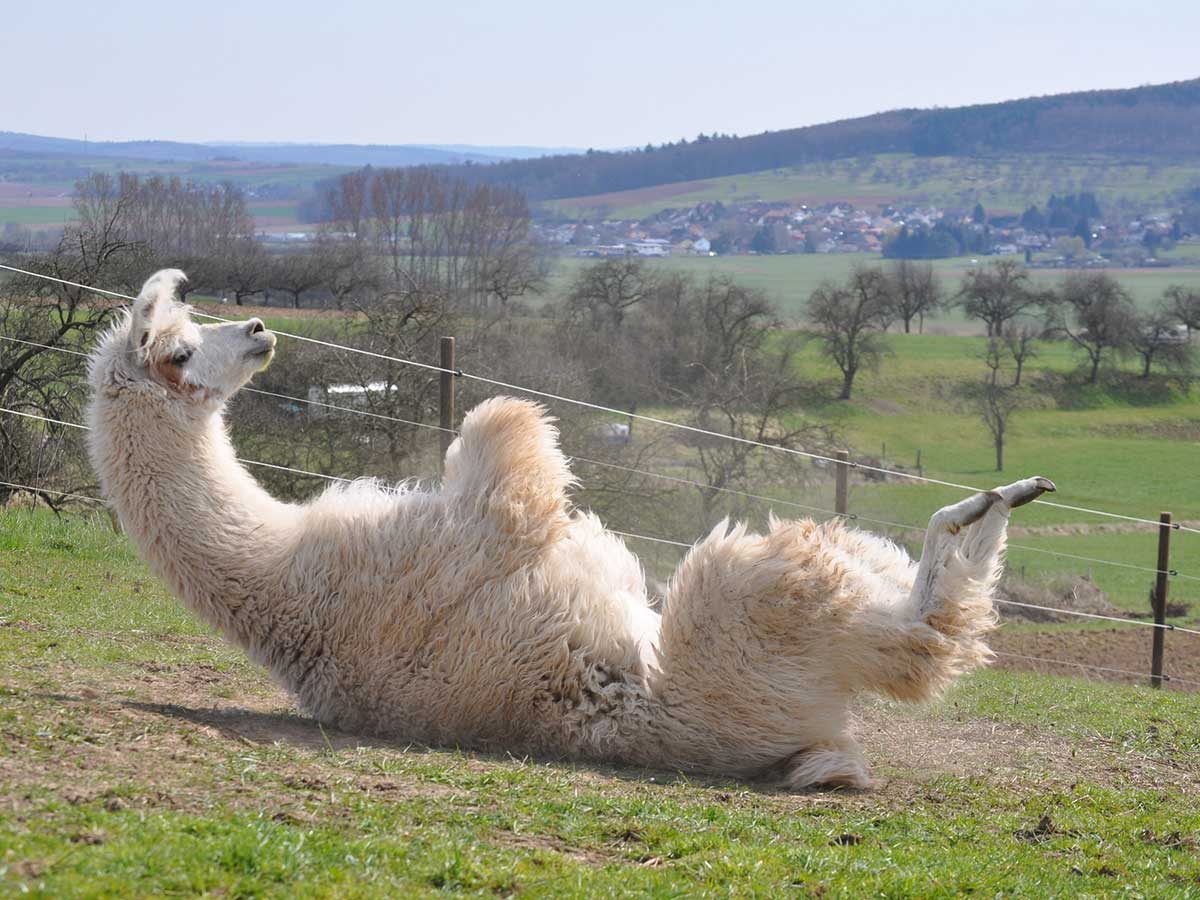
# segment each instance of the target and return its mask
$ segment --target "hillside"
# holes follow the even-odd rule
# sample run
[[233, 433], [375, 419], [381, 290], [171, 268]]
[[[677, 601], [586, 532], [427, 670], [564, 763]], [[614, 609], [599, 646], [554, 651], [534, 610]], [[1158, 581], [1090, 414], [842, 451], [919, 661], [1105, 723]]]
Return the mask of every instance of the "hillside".
[[463, 166], [459, 170], [480, 181], [518, 185], [533, 200], [585, 196], [752, 172], [807, 163], [874, 154], [912, 154], [923, 157], [1034, 154], [1101, 154], [1169, 160], [1192, 155], [1200, 142], [1200, 78], [1189, 81], [1127, 89], [1078, 92], [948, 109], [904, 109], [830, 123], [742, 137], [702, 135], [695, 140], [625, 152], [591, 152], [581, 156], [559, 156], [507, 162], [484, 168]]
[[569, 148], [543, 148], [524, 146], [475, 147], [467, 145], [380, 145], [301, 143], [191, 143], [155, 140], [131, 141], [86, 141], [13, 132], [0, 132], [0, 150], [35, 156], [63, 156], [168, 162], [196, 163], [229, 160], [263, 163], [350, 166], [400, 166], [469, 163], [492, 163], [499, 160], [535, 157], [550, 153], [569, 155]]

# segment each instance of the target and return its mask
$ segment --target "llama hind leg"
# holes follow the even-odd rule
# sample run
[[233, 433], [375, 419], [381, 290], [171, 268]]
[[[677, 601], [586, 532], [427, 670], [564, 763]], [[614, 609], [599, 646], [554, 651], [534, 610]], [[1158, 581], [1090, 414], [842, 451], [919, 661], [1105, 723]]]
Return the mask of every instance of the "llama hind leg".
[[860, 746], [851, 736], [845, 735], [833, 741], [808, 748], [794, 755], [786, 764], [782, 783], [787, 789], [796, 790], [815, 787], [845, 787], [864, 789], [871, 786], [869, 769]]
[[1053, 483], [1043, 477], [1033, 477], [977, 495], [937, 511], [930, 521], [910, 599], [911, 606], [917, 618], [949, 637], [957, 636], [965, 631], [978, 632], [981, 620], [990, 617], [990, 591], [999, 573], [1000, 558], [1005, 544], [1008, 519], [1011, 509], [1031, 502], [1044, 492], [1056, 490]]
[[542, 407], [523, 400], [499, 396], [482, 402], [466, 415], [458, 438], [452, 444], [446, 455], [443, 493], [457, 502], [460, 509], [472, 508], [498, 526], [500, 535], [527, 543], [544, 544], [562, 531], [569, 519], [567, 490], [573, 480], [564, 456], [559, 448], [557, 431]]

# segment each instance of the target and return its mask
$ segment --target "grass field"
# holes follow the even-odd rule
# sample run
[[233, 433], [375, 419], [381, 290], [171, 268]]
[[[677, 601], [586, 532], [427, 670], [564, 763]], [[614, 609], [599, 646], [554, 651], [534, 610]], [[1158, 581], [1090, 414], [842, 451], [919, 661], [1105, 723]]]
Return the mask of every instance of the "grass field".
[[[888, 264], [877, 254], [790, 254], [762, 256], [672, 257], [662, 260], [647, 261], [649, 265], [682, 272], [701, 279], [713, 274], [735, 277], [742, 283], [764, 290], [787, 319], [802, 319], [809, 296], [822, 281], [844, 279], [854, 265]], [[1146, 308], [1155, 303], [1169, 284], [1181, 284], [1200, 289], [1200, 267], [1179, 266], [1159, 269], [1108, 269], [1130, 291], [1139, 306]], [[967, 270], [976, 264], [986, 264], [990, 259], [963, 257], [932, 262], [947, 291], [953, 294]], [[560, 297], [576, 273], [595, 260], [564, 256], [556, 261], [547, 297]], [[968, 333], [977, 329], [956, 311], [927, 323], [928, 328]], [[1067, 274], [1066, 270], [1030, 269], [1036, 283], [1052, 286]]]
[[970, 675], [938, 703], [917, 710], [869, 700], [860, 708], [861, 728], [878, 782], [875, 791], [784, 795], [750, 784], [545, 760], [514, 759], [373, 741], [319, 728], [296, 715], [286, 697], [170, 599], [107, 524], [28, 511], [0, 511], [0, 788], [0, 894], [58, 897], [228, 896], [232, 897], [501, 896], [1032, 896], [1186, 896], [1200, 891], [1200, 722], [1194, 714], [1195, 695], [999, 671]]
[[1138, 205], [1168, 204], [1179, 191], [1200, 184], [1200, 165], [1192, 161], [1151, 165], [1118, 157], [1029, 155], [1017, 157], [920, 157], [903, 154], [881, 155], [814, 163], [738, 175], [549, 202], [545, 205], [571, 216], [593, 216], [599, 211], [612, 218], [641, 219], [668, 207], [687, 207], [702, 202], [742, 203], [756, 201], [784, 201], [819, 205], [840, 200], [871, 208], [883, 203], [908, 202], [969, 208], [980, 201], [991, 211], [1020, 212], [1033, 202], [1042, 206], [1052, 193], [1094, 192], [1105, 207], [1127, 203]]

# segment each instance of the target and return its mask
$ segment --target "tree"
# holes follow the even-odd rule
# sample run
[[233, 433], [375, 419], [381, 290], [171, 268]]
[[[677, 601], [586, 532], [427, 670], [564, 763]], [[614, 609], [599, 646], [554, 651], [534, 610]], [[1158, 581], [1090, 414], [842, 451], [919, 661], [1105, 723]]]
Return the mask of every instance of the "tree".
[[843, 378], [840, 399], [850, 399], [855, 377], [862, 367], [876, 365], [886, 349], [879, 335], [892, 300], [890, 288], [881, 270], [856, 267], [845, 284], [841, 285], [825, 282], [814, 291], [808, 303], [809, 318], [817, 329], [824, 353], [842, 372]]
[[656, 276], [638, 257], [605, 259], [601, 262], [584, 268], [576, 276], [568, 291], [566, 304], [569, 315], [585, 315], [592, 326], [619, 329], [629, 311], [647, 298], [654, 287]]
[[[57, 352], [57, 348], [78, 352], [109, 324], [118, 307], [87, 290], [30, 276], [18, 275], [9, 279], [0, 293], [0, 335], [10, 340], [0, 340], [0, 407], [60, 421], [79, 422], [86, 391], [84, 382], [86, 359], [74, 353]], [[130, 199], [115, 191], [89, 199], [78, 224], [68, 227], [52, 253], [20, 259], [19, 267], [69, 281], [129, 293], [136, 290], [130, 283], [145, 274], [148, 253], [144, 245], [128, 240], [122, 222]], [[82, 493], [95, 488], [80, 430], [8, 415], [0, 416], [0, 481], [29, 485], [44, 491], [38, 496], [54, 509], [70, 501], [54, 491]], [[17, 489], [0, 484], [0, 500]]]
[[299, 309], [302, 295], [316, 288], [321, 284], [323, 276], [316, 253], [307, 247], [296, 251], [288, 251], [270, 260], [268, 277], [270, 286], [291, 296], [294, 308]]
[[1193, 331], [1200, 329], [1200, 290], [1189, 288], [1182, 285], [1172, 285], [1165, 289], [1163, 299], [1165, 304], [1175, 318], [1186, 326], [1189, 340]]
[[940, 282], [934, 273], [932, 265], [915, 263], [907, 260], [900, 260], [893, 264], [889, 273], [894, 311], [903, 323], [905, 333], [910, 333], [912, 320], [918, 318], [919, 330], [923, 332], [923, 323], [926, 316], [932, 316], [940, 310], [944, 301], [944, 294]]
[[1010, 259], [1000, 259], [987, 266], [982, 266], [968, 270], [958, 292], [959, 303], [967, 316], [985, 323], [988, 337], [1000, 336], [1005, 323], [1041, 304], [1043, 297], [1031, 289], [1027, 271], [1017, 261]]
[[1003, 344], [1016, 365], [1013, 382], [1014, 387], [1020, 387], [1024, 364], [1029, 360], [1036, 357], [1038, 352], [1035, 342], [1041, 336], [1043, 329], [1028, 322], [1021, 323], [1010, 321], [1002, 328], [1001, 337]]
[[1143, 363], [1141, 378], [1148, 378], [1153, 364], [1156, 360], [1170, 369], [1186, 372], [1190, 370], [1192, 359], [1192, 350], [1190, 339], [1179, 340], [1175, 330], [1178, 326], [1169, 307], [1161, 306], [1155, 310], [1137, 317], [1136, 326], [1131, 337], [1131, 348]]
[[1129, 351], [1138, 327], [1136, 311], [1129, 295], [1116, 279], [1104, 272], [1069, 274], [1051, 297], [1051, 329], [1066, 336], [1084, 353], [1088, 369], [1088, 384], [1096, 383], [1102, 361]]
[[221, 267], [221, 277], [222, 287], [230, 289], [233, 293], [236, 305], [243, 306], [246, 298], [262, 293], [269, 286], [268, 261], [266, 254], [261, 245], [252, 236], [236, 241]]
[[984, 208], [981, 203], [977, 202], [973, 210], [971, 218], [973, 223], [983, 225], [986, 221], [986, 214]]
[[978, 415], [990, 434], [995, 454], [997, 472], [1003, 471], [1005, 446], [1013, 414], [1027, 402], [1022, 390], [1015, 385], [1004, 385], [999, 378], [1002, 367], [1004, 350], [1000, 338], [991, 338], [988, 344], [984, 357], [988, 372], [981, 382], [969, 382], [962, 387], [961, 391], [969, 406]]

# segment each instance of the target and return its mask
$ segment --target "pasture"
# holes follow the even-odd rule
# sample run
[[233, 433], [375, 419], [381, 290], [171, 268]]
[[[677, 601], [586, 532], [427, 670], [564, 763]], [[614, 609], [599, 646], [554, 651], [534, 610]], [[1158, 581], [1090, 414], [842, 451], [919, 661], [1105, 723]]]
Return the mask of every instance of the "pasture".
[[[867, 700], [857, 712], [878, 789], [785, 795], [756, 784], [397, 744], [323, 729], [297, 715], [285, 694], [169, 597], [106, 518], [13, 508], [0, 512], [0, 781], [7, 804], [0, 821], [0, 892], [47, 896], [325, 896], [424, 895], [578, 896], [813, 895], [823, 896], [1096, 895], [1134, 885], [1147, 896], [1200, 893], [1200, 730], [1194, 685], [1179, 683], [1152, 694], [1142, 679], [1094, 672], [1085, 680], [1071, 662], [1148, 671], [1150, 629], [1110, 623], [1025, 624], [1007, 620], [992, 642], [1003, 653], [1063, 660], [1052, 665], [1005, 656], [923, 709]], [[920, 449], [924, 474], [985, 487], [1037, 471], [1058, 481], [1056, 501], [1152, 518], [1167, 508], [1180, 520], [1200, 524], [1200, 482], [1194, 477], [1200, 433], [1200, 394], [1173, 378], [1138, 379], [1124, 362], [1091, 389], [1069, 380], [1077, 362], [1066, 344], [1045, 342], [1025, 373], [1039, 402], [1014, 418], [1004, 474], [996, 474], [987, 432], [954, 398], [953, 383], [982, 375], [982, 338], [892, 334], [880, 369], [862, 373], [851, 402], [833, 401], [824, 383], [835, 375], [810, 341], [796, 360], [814, 392], [793, 414], [835, 426], [858, 455], [910, 467]], [[1117, 610], [1145, 613], [1152, 574], [1105, 563], [1153, 568], [1155, 536], [1151, 527], [1038, 505], [1014, 514], [1009, 571], [1028, 580], [1089, 575]], [[914, 547], [929, 513], [962, 493], [939, 486], [853, 478], [850, 512], [917, 527], [902, 531], [865, 522]], [[712, 523], [699, 521], [693, 490], [629, 504], [612, 526], [690, 542]], [[750, 485], [773, 498], [833, 509], [830, 471], [812, 467], [803, 480]], [[1167, 634], [1166, 670], [1200, 684], [1200, 637]], [[1173, 624], [1200, 627], [1200, 581], [1172, 579]], [[1171, 566], [1200, 576], [1200, 534], [1175, 533]], [[663, 573], [678, 560], [678, 549], [632, 542], [652, 571]], [[221, 314], [266, 314], [269, 324], [296, 331], [301, 311], [221, 307]], [[738, 511], [760, 525], [767, 505], [753, 501]], [[671, 474], [695, 478], [683, 457], [669, 461]], [[1036, 551], [1054, 551], [1104, 561], [1084, 562]], [[672, 419], [681, 410], [645, 410]], [[288, 365], [286, 339], [276, 366]]]
[[321, 729], [297, 715], [273, 684], [170, 599], [106, 522], [12, 509], [0, 513], [0, 696], [0, 774], [6, 805], [0, 820], [0, 892], [45, 897], [202, 895], [247, 897], [468, 896], [811, 896], [1098, 895], [1134, 885], [1143, 895], [1182, 896], [1200, 890], [1200, 733], [1193, 695], [994, 670], [967, 677], [937, 704], [915, 710], [869, 701], [859, 714], [879, 785], [875, 791], [783, 795], [757, 785], [547, 760], [516, 759], [382, 742]]

